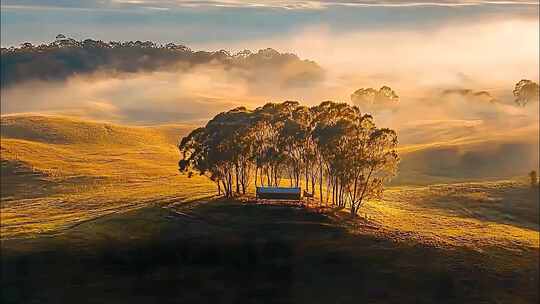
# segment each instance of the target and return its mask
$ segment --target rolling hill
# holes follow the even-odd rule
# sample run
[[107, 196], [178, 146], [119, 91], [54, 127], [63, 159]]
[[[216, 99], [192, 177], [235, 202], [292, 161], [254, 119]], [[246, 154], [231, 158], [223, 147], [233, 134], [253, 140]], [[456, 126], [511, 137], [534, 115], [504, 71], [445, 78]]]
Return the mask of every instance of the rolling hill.
[[[108, 216], [82, 224], [56, 236], [3, 241], [2, 268], [2, 303], [53, 303], [68, 302], [91, 303], [118, 302], [141, 303], [155, 302], [172, 303], [356, 303], [363, 301], [373, 303], [536, 303], [538, 299], [538, 249], [525, 246], [499, 247], [486, 236], [474, 248], [425, 242], [433, 237], [426, 236], [422, 242], [410, 238], [412, 234], [363, 219], [352, 220], [342, 212], [317, 213], [304, 208], [220, 199], [209, 201], [203, 200], [191, 203], [170, 204], [167, 208], [147, 207]], [[454, 241], [470, 238], [471, 233], [459, 236], [454, 231]], [[424, 223], [414, 228], [426, 227], [424, 214], [419, 216]], [[448, 228], [449, 221], [441, 221], [439, 226]]]
[[508, 129], [500, 128], [494, 129], [488, 124], [488, 126], [471, 124], [471, 121], [436, 121], [422, 124], [414, 124], [410, 127], [401, 128], [398, 132], [401, 145], [399, 149], [401, 160], [398, 176], [391, 183], [395, 185], [427, 185], [437, 183], [447, 183], [476, 181], [480, 182], [488, 180], [492, 181], [517, 177], [524, 177], [532, 170], [540, 169], [539, 158], [538, 123]]
[[177, 173], [178, 152], [174, 141], [192, 127], [181, 125], [173, 125], [153, 127], [129, 127], [79, 120], [71, 118], [28, 115], [2, 117], [1, 135], [2, 175], [2, 238], [67, 227], [81, 221], [173, 197], [191, 199], [211, 193], [215, 188], [204, 178], [196, 176], [189, 180]]
[[[162, 203], [173, 200], [192, 200], [202, 196], [214, 195], [215, 186], [204, 177], [195, 176], [190, 179], [177, 173], [177, 164], [179, 155], [176, 147], [179, 138], [195, 127], [190, 125], [124, 126], [65, 117], [38, 115], [6, 115], [1, 119], [2, 238], [30, 235], [39, 232], [51, 232], [94, 218], [155, 203]], [[494, 180], [505, 178], [520, 170], [501, 170], [505, 166], [510, 167], [501, 158], [506, 150], [490, 154], [490, 158], [481, 163], [496, 168], [488, 171], [478, 170], [478, 166], [471, 166], [463, 147], [441, 144], [422, 146], [414, 145], [402, 147], [400, 172], [394, 182], [395, 187], [388, 191], [387, 197], [394, 198], [388, 205], [401, 201], [395, 197], [408, 197], [408, 203], [400, 207], [417, 206], [421, 201], [410, 203], [411, 193], [426, 193], [430, 187], [420, 187], [413, 191], [404, 191], [406, 185], [428, 185], [436, 183], [453, 183], [474, 180], [481, 183], [487, 179]], [[475, 186], [477, 197], [492, 197], [504, 203], [506, 196], [492, 192], [498, 186], [485, 186], [481, 191]], [[505, 189], [524, 188], [521, 181], [494, 183]], [[440, 209], [456, 210], [464, 204], [441, 204], [430, 203]], [[482, 147], [477, 140], [464, 146], [473, 151], [480, 151]], [[473, 214], [477, 208], [487, 209], [481, 204], [473, 204]], [[534, 208], [530, 196], [524, 200]], [[430, 199], [424, 195], [424, 201], [441, 201]], [[440, 197], [445, 196], [446, 190], [438, 193]], [[463, 184], [453, 187], [464, 189]]]
[[[82, 302], [101, 302], [112, 297], [146, 302], [150, 294], [194, 303], [216, 298], [211, 295], [227, 294], [225, 301], [258, 298], [273, 299], [277, 293], [285, 298], [316, 303], [339, 301], [346, 303], [366, 299], [384, 303], [430, 301], [449, 299], [448, 303], [494, 301], [525, 303], [537, 300], [539, 233], [538, 188], [531, 188], [524, 178], [486, 181], [487, 175], [477, 174], [475, 182], [463, 182], [463, 177], [444, 174], [462, 153], [436, 153], [446, 145], [409, 146], [401, 148], [402, 166], [398, 181], [402, 185], [387, 187], [383, 200], [366, 202], [358, 219], [350, 219], [346, 212], [334, 211], [323, 214], [313, 212], [309, 209], [259, 205], [250, 202], [213, 199], [215, 186], [204, 177], [178, 175], [176, 141], [194, 126], [182, 125], [136, 127], [41, 115], [2, 116], [1, 141], [1, 232], [3, 284], [1, 298], [7, 302], [74, 301], [82, 294], [89, 295]], [[344, 297], [351, 290], [357, 290], [355, 297]], [[434, 162], [447, 163], [445, 168], [433, 166]], [[291, 281], [295, 286], [279, 285]], [[235, 294], [239, 290], [246, 290], [247, 294]], [[414, 289], [415, 294], [400, 291]], [[223, 286], [212, 282], [228, 282]]]

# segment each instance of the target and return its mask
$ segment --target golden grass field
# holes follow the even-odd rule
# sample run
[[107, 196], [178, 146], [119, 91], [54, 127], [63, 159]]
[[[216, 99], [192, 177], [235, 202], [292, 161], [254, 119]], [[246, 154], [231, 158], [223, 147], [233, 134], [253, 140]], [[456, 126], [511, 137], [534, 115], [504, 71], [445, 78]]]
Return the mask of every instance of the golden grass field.
[[437, 185], [421, 187], [399, 187], [391, 188], [386, 191], [384, 200], [379, 202], [367, 202], [364, 211], [369, 220], [378, 223], [380, 227], [393, 232], [403, 239], [410, 239], [436, 247], [465, 247], [480, 251], [492, 247], [518, 252], [526, 248], [539, 248], [538, 215], [538, 189], [528, 189], [526, 185], [518, 181], [498, 181], [500, 182], [468, 183], [445, 185]]
[[[1, 239], [34, 236], [38, 233], [56, 233], [85, 221], [103, 216], [149, 205], [191, 200], [215, 194], [215, 186], [204, 177], [195, 176], [190, 179], [177, 172], [178, 152], [176, 142], [194, 126], [174, 125], [143, 127], [125, 126], [60, 117], [37, 115], [2, 116], [1, 152], [2, 172]], [[437, 246], [465, 246], [478, 249], [493, 246], [515, 250], [525, 247], [538, 248], [538, 189], [531, 189], [524, 180], [515, 179], [504, 181], [389, 187], [382, 202], [367, 202], [361, 214], [398, 238], [414, 240]]]
[[51, 232], [71, 226], [79, 222], [105, 215], [171, 199], [192, 199], [214, 193], [214, 187], [204, 178], [196, 176], [190, 179], [180, 176], [177, 170], [178, 154], [175, 142], [188, 130], [189, 126], [175, 125], [156, 127], [124, 127], [108, 124], [90, 122], [58, 117], [36, 116], [2, 116], [1, 156], [2, 160], [2, 184], [1, 229], [2, 238], [28, 236], [42, 232]]
[[[136, 127], [41, 115], [2, 116], [1, 141], [1, 202], [0, 209], [3, 276], [2, 298], [6, 303], [35, 302], [122, 302], [139, 303], [158, 298], [196, 303], [229, 299], [258, 298], [311, 303], [355, 303], [360, 298], [382, 303], [429, 303], [442, 300], [446, 303], [528, 303], [537, 301], [539, 234], [538, 188], [530, 188], [525, 178], [489, 181], [390, 186], [386, 189], [382, 200], [366, 202], [358, 219], [351, 219], [346, 211], [315, 212], [311, 209], [251, 204], [249, 197], [234, 201], [213, 198], [216, 188], [206, 177], [180, 175], [177, 170], [178, 154], [176, 142], [194, 126], [180, 125]], [[405, 147], [400, 156], [407, 159]]]

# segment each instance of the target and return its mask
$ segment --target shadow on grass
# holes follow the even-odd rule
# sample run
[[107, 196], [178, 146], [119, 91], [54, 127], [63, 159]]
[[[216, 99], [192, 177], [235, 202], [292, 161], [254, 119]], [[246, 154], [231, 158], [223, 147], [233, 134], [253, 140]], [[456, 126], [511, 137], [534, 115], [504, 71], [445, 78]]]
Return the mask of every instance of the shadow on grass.
[[467, 218], [474, 218], [486, 221], [491, 221], [523, 228], [539, 230], [540, 219], [539, 206], [539, 191], [538, 187], [530, 187], [529, 185], [510, 183], [509, 184], [491, 185], [458, 184], [452, 185], [438, 185], [429, 187], [429, 196], [422, 198], [417, 198], [413, 196], [412, 200], [418, 205], [430, 208], [438, 208], [450, 211], [456, 215]]
[[2, 303], [326, 303], [455, 303], [503, 300], [510, 302], [535, 302], [538, 298], [538, 268], [518, 269], [510, 273], [480, 267], [480, 254], [462, 250], [447, 251], [410, 244], [397, 244], [383, 238], [350, 234], [343, 225], [324, 215], [292, 207], [241, 204], [236, 202], [217, 201], [205, 204], [187, 204], [171, 210], [156, 207], [146, 208], [85, 223], [57, 237], [3, 241], [2, 246]]
[[30, 167], [21, 161], [16, 161], [0, 160], [0, 178], [2, 182], [0, 185], [0, 191], [3, 200], [8, 200], [13, 198], [24, 199], [38, 197], [49, 193], [58, 185], [45, 179], [45, 175], [39, 172], [32, 171]]

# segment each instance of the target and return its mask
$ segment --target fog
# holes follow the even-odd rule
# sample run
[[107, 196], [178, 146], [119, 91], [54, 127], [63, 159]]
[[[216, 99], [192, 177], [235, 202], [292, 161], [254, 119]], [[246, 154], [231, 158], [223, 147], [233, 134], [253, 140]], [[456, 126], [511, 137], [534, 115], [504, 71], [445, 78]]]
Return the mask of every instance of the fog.
[[371, 110], [378, 125], [397, 129], [403, 151], [432, 147], [458, 147], [462, 150], [489, 151], [498, 160], [513, 147], [517, 147], [516, 153], [526, 155], [527, 166], [532, 162], [537, 164], [538, 126], [538, 101], [534, 101], [524, 107], [517, 106], [512, 95], [513, 85], [523, 78], [539, 82], [539, 51], [538, 18], [502, 18], [494, 17], [483, 20], [471, 20], [429, 29], [422, 29], [334, 32], [322, 24], [301, 29], [278, 38], [248, 40], [225, 45], [205, 43], [193, 47], [209, 50], [226, 49], [233, 51], [271, 47], [283, 52], [292, 52], [304, 59], [315, 60], [325, 71], [320, 78], [303, 81], [303, 77], [311, 73], [310, 68], [293, 62], [276, 68], [261, 67], [237, 68], [214, 62], [199, 65], [189, 70], [169, 68], [151, 72], [117, 73], [102, 70], [87, 74], [76, 75], [63, 81], [27, 81], [2, 90], [2, 114], [33, 112], [70, 115], [128, 124], [154, 124], [178, 122], [201, 124], [219, 112], [238, 106], [256, 107], [268, 102], [295, 100], [307, 105], [312, 105], [328, 100], [351, 102], [350, 95], [359, 88], [390, 86], [400, 97], [395, 107]]
[[280, 69], [256, 68], [249, 70], [232, 68], [219, 64], [204, 64], [188, 70], [159, 71], [147, 73], [127, 73], [123, 74], [103, 72], [71, 77], [65, 81], [29, 81], [2, 90], [2, 113], [7, 114], [31, 112], [41, 112], [53, 114], [65, 114], [131, 124], [157, 124], [167, 122], [190, 122], [207, 119], [216, 114], [229, 108], [244, 105], [252, 108], [271, 100], [280, 101], [290, 96], [299, 96], [305, 94], [318, 87], [317, 81], [314, 87], [302, 82], [302, 77], [307, 73], [302, 66], [286, 65]]

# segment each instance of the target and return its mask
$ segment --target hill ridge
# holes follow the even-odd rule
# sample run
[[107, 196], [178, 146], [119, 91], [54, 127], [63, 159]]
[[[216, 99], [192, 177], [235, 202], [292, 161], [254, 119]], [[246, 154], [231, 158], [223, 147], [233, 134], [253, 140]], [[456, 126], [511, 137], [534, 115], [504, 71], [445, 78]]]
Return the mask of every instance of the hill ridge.
[[123, 125], [109, 122], [97, 121], [82, 118], [56, 115], [30, 114], [22, 114], [18, 115], [2, 115], [1, 120], [1, 138], [25, 140], [49, 144], [105, 144], [109, 145], [114, 144], [124, 145], [135, 144], [160, 144], [164, 143], [175, 144], [181, 136], [189, 131], [193, 126], [186, 124], [173, 124], [150, 126]]

